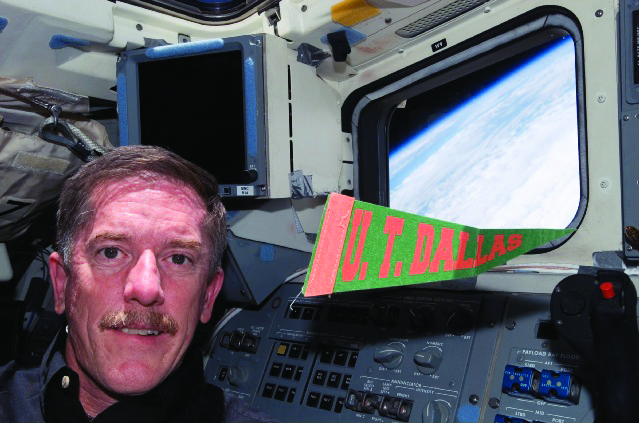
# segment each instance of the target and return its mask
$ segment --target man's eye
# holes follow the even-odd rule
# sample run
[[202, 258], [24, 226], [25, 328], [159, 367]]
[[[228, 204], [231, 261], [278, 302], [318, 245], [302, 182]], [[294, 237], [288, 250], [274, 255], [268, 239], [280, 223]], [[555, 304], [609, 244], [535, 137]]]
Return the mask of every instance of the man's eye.
[[119, 249], [115, 247], [107, 247], [109, 248], [104, 248], [102, 251], [103, 256], [109, 259], [114, 259], [118, 257], [119, 253]]
[[172, 263], [180, 265], [186, 264], [189, 259], [184, 255], [180, 254], [173, 254], [171, 257], [171, 259]]

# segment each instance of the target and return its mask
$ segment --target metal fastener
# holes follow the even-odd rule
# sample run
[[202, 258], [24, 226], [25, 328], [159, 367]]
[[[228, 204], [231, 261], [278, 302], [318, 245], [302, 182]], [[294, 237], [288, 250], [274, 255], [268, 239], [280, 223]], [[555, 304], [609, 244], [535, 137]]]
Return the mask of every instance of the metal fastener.
[[307, 8], [307, 7], [306, 5], [302, 5], [301, 7], [301, 11], [304, 12], [306, 12]]
[[598, 17], [602, 17], [604, 14], [603, 10], [599, 9], [595, 12], [595, 16]]
[[510, 320], [506, 322], [505, 327], [509, 330], [513, 330], [516, 326], [516, 321], [512, 320]]
[[142, 25], [138, 23], [137, 25], [136, 23], [136, 28], [139, 32], [140, 31], [144, 28], [143, 27]]
[[606, 188], [609, 186], [609, 182], [605, 179], [600, 182], [600, 187], [605, 189]]
[[624, 121], [627, 121], [631, 118], [627, 115], [624, 115], [623, 118]]
[[386, 24], [390, 24], [392, 22], [392, 18], [388, 17], [390, 18], [386, 18], [385, 21]]
[[489, 399], [488, 404], [491, 408], [495, 409], [499, 408], [500, 404], [500, 400], [498, 398], [494, 397], [493, 397]]
[[469, 402], [474, 405], [478, 404], [479, 400], [479, 396], [475, 394], [471, 394], [469, 398]]

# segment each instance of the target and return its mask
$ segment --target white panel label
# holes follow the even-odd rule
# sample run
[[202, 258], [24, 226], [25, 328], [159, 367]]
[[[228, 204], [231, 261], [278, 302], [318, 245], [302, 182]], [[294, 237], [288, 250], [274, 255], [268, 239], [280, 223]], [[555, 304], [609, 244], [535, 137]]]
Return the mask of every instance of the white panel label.
[[254, 192], [255, 188], [254, 186], [238, 186], [237, 189], [237, 196], [255, 196]]

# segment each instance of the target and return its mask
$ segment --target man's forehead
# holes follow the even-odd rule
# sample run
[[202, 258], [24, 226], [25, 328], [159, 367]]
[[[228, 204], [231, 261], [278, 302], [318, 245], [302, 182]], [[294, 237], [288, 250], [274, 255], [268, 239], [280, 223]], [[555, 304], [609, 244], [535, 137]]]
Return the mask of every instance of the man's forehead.
[[93, 210], [97, 211], [111, 203], [123, 197], [134, 198], [140, 198], [141, 201], [152, 202], [154, 198], [165, 197], [170, 197], [179, 203], [206, 214], [206, 207], [203, 201], [193, 188], [181, 182], [166, 178], [160, 177], [155, 177], [151, 179], [134, 176], [120, 180], [104, 182], [94, 188], [90, 199]]
[[[202, 242], [207, 243], [204, 234], [207, 221], [207, 211], [203, 201], [192, 188], [182, 183], [167, 179], [155, 179], [151, 181], [137, 177], [133, 177], [122, 180], [104, 183], [94, 189], [90, 198], [90, 207], [91, 217], [87, 224], [81, 231], [79, 239], [87, 241], [96, 235], [95, 231], [104, 224], [106, 217], [111, 223], [111, 227], [105, 231], [113, 234], [124, 233], [118, 230], [117, 223], [114, 229], [114, 217], [118, 217], [120, 212], [134, 210], [143, 215], [148, 214], [157, 217], [158, 213], [153, 214], [154, 207], [161, 205], [167, 207], [167, 213], [158, 215], [167, 218], [176, 215], [182, 216], [182, 222], [187, 223], [197, 230], [199, 236], [203, 237]], [[127, 209], [122, 209], [122, 205], [126, 205]], [[126, 219], [121, 220], [126, 224]]]

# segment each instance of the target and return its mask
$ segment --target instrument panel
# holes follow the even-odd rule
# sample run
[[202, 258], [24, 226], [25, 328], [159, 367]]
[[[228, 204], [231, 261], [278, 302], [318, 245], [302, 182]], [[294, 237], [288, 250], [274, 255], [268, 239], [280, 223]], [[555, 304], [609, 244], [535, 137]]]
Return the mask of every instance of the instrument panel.
[[555, 331], [550, 321], [550, 295], [534, 294], [527, 295], [410, 289], [334, 294], [328, 297], [304, 298], [299, 295], [302, 285], [298, 283], [283, 284], [259, 309], [241, 311], [226, 324], [217, 335], [205, 370], [207, 381], [224, 389], [284, 422], [314, 421], [411, 422], [546, 422], [561, 423], [594, 421], [594, 408], [586, 363]]

